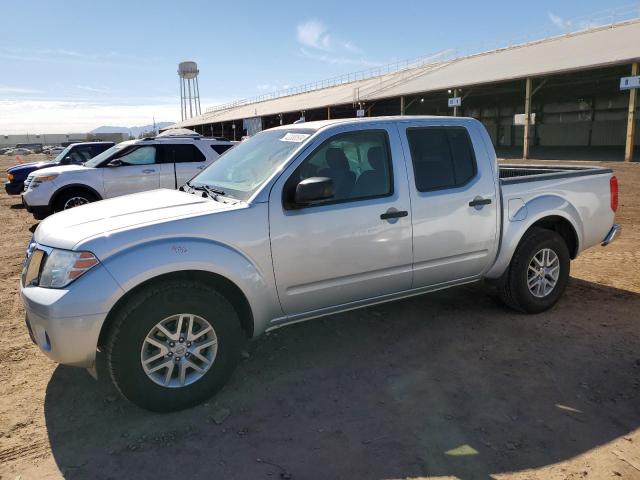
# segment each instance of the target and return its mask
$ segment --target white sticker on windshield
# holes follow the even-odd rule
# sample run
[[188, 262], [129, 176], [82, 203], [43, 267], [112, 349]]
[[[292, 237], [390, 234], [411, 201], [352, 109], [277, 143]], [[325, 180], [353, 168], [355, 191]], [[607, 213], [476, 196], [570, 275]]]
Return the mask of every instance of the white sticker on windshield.
[[290, 132], [280, 139], [281, 141], [298, 143], [302, 142], [307, 138], [311, 135], [310, 134], [300, 133], [292, 133]]

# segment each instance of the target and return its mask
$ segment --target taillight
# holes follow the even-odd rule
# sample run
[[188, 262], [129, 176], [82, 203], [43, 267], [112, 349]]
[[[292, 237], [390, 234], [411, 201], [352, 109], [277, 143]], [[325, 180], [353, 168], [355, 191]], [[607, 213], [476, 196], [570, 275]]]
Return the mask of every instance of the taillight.
[[612, 211], [616, 212], [618, 208], [618, 190], [619, 192], [617, 177], [613, 175], [610, 180], [610, 204]]

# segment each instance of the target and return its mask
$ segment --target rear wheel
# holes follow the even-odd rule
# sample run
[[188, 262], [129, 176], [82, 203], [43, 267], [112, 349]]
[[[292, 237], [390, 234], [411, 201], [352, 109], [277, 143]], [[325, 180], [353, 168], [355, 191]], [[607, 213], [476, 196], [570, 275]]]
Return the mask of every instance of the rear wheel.
[[528, 313], [537, 313], [550, 309], [559, 299], [567, 286], [570, 270], [570, 255], [565, 241], [559, 234], [553, 231], [539, 228], [534, 228], [526, 234], [515, 251], [508, 269], [498, 283], [499, 294], [504, 303], [514, 309]]
[[106, 343], [106, 358], [113, 382], [126, 398], [145, 409], [162, 412], [179, 410], [193, 406], [207, 399], [224, 385], [238, 363], [244, 338], [238, 315], [232, 304], [214, 288], [197, 282], [174, 280], [151, 287], [132, 298], [123, 309], [117, 313]]
[[58, 212], [93, 202], [98, 200], [95, 194], [87, 190], [81, 189], [69, 189], [61, 193], [55, 201], [54, 206], [54, 212]]

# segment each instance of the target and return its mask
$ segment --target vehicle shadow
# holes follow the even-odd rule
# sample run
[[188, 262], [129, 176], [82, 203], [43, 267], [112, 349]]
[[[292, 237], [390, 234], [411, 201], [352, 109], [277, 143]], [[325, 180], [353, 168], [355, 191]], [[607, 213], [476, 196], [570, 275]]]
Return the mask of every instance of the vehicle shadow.
[[17, 209], [24, 210], [25, 208], [25, 207], [22, 203], [18, 203], [16, 204], [11, 204], [9, 208], [14, 210]]
[[183, 412], [161, 415], [142, 411], [117, 395], [102, 365], [98, 383], [82, 370], [61, 366], [55, 370], [46, 391], [45, 414], [53, 456], [67, 478], [169, 478], [177, 476], [217, 478], [384, 478], [449, 475], [464, 479], [487, 479], [493, 474], [540, 467], [563, 461], [632, 432], [640, 426], [640, 340], [636, 324], [640, 295], [573, 279], [562, 301], [551, 311], [535, 316], [519, 315], [496, 304], [480, 286], [467, 286], [279, 329], [260, 340], [222, 392], [205, 404]]

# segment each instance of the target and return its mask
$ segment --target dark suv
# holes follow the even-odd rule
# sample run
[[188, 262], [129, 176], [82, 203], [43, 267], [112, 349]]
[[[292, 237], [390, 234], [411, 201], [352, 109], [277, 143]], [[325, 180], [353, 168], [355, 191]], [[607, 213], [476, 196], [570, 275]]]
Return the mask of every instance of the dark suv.
[[24, 185], [24, 181], [31, 172], [44, 168], [60, 165], [81, 164], [115, 145], [115, 142], [102, 141], [100, 142], [85, 142], [72, 144], [67, 147], [51, 161], [47, 161], [27, 163], [22, 164], [11, 167], [7, 170], [7, 182], [5, 182], [5, 189], [8, 194], [13, 195], [18, 195], [23, 191]]

